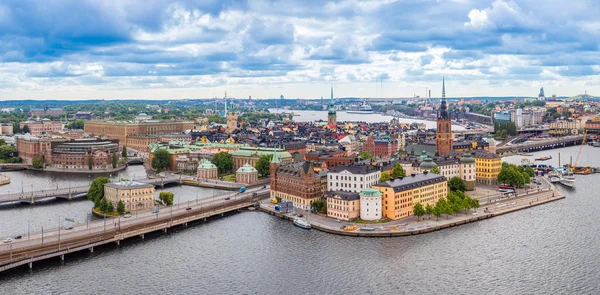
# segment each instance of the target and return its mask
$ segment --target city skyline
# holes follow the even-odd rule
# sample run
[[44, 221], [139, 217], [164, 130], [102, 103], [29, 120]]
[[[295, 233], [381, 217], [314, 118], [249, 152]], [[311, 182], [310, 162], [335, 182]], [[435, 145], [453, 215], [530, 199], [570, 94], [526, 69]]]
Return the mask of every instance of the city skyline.
[[275, 98], [281, 95], [291, 98], [326, 98], [332, 83], [338, 97], [424, 97], [430, 89], [432, 97], [441, 97], [441, 79], [445, 76], [448, 97], [505, 96], [535, 97], [543, 86], [547, 95], [573, 96], [587, 92], [592, 95], [599, 94], [600, 58], [597, 54], [600, 23], [594, 20], [600, 9], [591, 2], [580, 2], [565, 7], [561, 1], [478, 1], [472, 0], [424, 1], [381, 1], [171, 1], [146, 3], [138, 1], [96, 2], [65, 1], [61, 2], [10, 1], [0, 6], [0, 100], [43, 99], [173, 99], [223, 97], [225, 90], [234, 98]]

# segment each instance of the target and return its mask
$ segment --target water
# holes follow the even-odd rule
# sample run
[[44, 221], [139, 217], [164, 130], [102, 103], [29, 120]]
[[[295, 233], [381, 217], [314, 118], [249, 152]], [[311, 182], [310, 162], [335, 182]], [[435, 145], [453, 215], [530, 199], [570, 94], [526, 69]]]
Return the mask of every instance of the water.
[[[31, 274], [27, 270], [3, 275], [0, 279], [0, 292], [4, 294], [100, 294], [109, 292], [119, 294], [436, 294], [600, 294], [600, 255], [599, 226], [596, 217], [600, 207], [596, 192], [600, 190], [599, 175], [577, 176], [577, 189], [564, 191], [567, 199], [478, 222], [423, 235], [395, 238], [357, 238], [332, 235], [313, 230], [301, 230], [288, 222], [260, 212], [242, 213], [166, 234], [157, 234], [145, 241], [131, 240], [118, 247], [111, 245], [94, 252], [67, 256], [64, 267], [57, 261], [35, 265]], [[600, 166], [599, 149], [586, 148], [588, 162], [582, 161], [582, 165]], [[576, 156], [578, 147], [560, 149], [562, 157]], [[559, 150], [537, 152], [534, 156], [556, 155]], [[519, 157], [509, 157], [507, 161], [519, 163]]]
[[[362, 114], [350, 113], [342, 111], [337, 111], [337, 120], [341, 122], [355, 122], [378, 123], [384, 122], [388, 123], [395, 117], [376, 113], [370, 114]], [[307, 111], [297, 110], [275, 109], [269, 109], [270, 112], [275, 113], [280, 113], [284, 112], [288, 113], [292, 112], [296, 115], [292, 118], [296, 122], [301, 122], [316, 121], [320, 120], [327, 121], [327, 111]], [[432, 128], [436, 128], [436, 122], [432, 121], [404, 118], [398, 118], [400, 123], [424, 123], [428, 129]], [[464, 126], [452, 125], [453, 130], [464, 130]]]

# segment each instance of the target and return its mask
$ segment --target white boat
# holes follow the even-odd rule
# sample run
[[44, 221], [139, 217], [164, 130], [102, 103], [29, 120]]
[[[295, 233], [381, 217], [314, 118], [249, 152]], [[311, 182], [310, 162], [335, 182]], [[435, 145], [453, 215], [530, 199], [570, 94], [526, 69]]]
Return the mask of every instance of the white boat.
[[561, 178], [559, 175], [554, 175], [555, 174], [551, 175], [548, 175], [549, 181], [552, 183], [556, 183], [561, 182], [562, 179]]
[[373, 110], [371, 106], [366, 103], [366, 99], [361, 106], [356, 110], [351, 110], [347, 111], [347, 113], [364, 114], [372, 114], [373, 112]]
[[299, 218], [295, 218], [297, 219], [294, 219], [293, 223], [297, 226], [304, 229], [311, 229], [311, 225], [310, 224], [307, 220]]
[[556, 171], [560, 177], [560, 182], [561, 184], [571, 188], [575, 187], [575, 177], [573, 173], [573, 172], [566, 168], [557, 168]]

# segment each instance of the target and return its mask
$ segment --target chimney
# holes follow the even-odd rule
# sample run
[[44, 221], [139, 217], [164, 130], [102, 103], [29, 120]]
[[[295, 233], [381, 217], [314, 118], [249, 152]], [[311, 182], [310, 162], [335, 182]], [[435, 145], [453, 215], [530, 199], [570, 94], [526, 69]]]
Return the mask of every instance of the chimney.
[[416, 175], [417, 174], [413, 173], [412, 172], [411, 177], [415, 177]]

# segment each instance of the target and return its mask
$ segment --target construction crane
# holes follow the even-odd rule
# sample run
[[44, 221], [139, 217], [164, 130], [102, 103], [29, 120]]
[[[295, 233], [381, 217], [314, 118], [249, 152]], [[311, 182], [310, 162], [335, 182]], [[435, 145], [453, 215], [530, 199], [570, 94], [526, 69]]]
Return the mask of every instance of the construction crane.
[[572, 172], [576, 172], [581, 154], [586, 141], [588, 130], [585, 130], [584, 133], [581, 145], [576, 158], [575, 164], [570, 167], [570, 169]]

